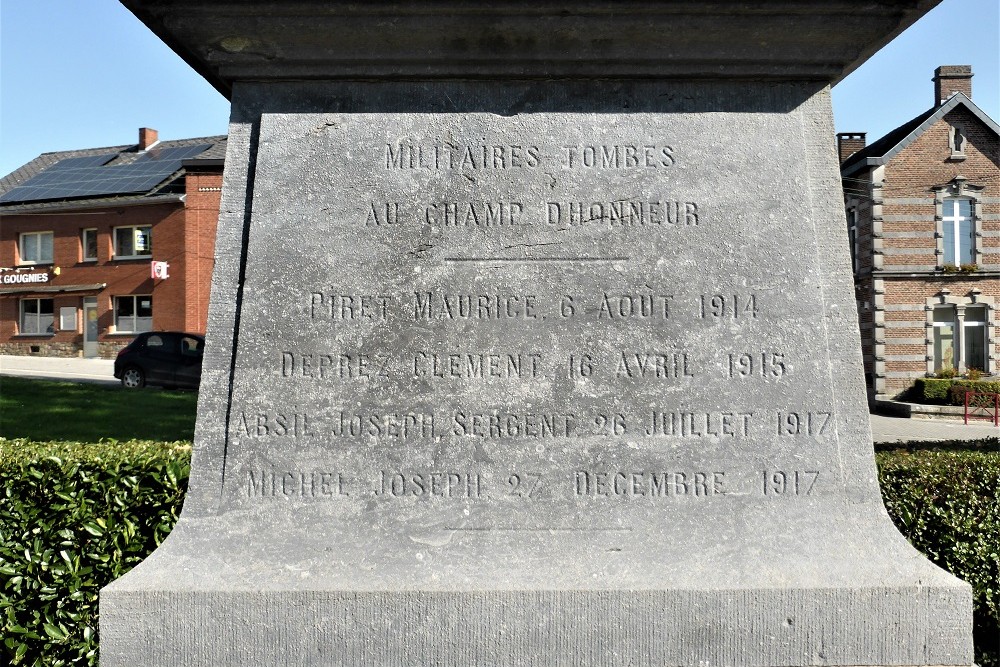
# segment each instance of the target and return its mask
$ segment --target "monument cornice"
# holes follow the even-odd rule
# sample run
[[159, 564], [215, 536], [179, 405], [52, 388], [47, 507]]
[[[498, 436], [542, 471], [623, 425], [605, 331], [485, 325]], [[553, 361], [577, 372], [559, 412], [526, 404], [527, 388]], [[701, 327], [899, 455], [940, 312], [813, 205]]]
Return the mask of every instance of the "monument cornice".
[[235, 81], [305, 80], [572, 79], [725, 79], [838, 81], [941, 0], [897, 0], [875, 3], [864, 0], [815, 1], [811, 0], [760, 1], [712, 0], [701, 2], [534, 2], [506, 0], [481, 4], [455, 0], [416, 2], [330, 2], [315, 0], [268, 1], [122, 0], [130, 10], [228, 98]]

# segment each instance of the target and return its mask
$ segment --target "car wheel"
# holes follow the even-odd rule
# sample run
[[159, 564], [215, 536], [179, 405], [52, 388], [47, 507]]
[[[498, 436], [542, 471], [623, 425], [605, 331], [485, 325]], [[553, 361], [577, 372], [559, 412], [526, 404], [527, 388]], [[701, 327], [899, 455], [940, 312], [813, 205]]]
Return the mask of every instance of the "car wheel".
[[143, 372], [139, 367], [131, 366], [124, 370], [121, 379], [122, 386], [127, 389], [138, 389], [145, 386], [145, 377]]

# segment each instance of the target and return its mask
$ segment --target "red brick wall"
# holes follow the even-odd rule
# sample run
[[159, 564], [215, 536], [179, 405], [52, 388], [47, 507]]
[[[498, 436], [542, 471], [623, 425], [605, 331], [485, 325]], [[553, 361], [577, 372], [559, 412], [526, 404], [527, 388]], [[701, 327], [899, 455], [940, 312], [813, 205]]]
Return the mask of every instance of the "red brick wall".
[[[16, 267], [19, 238], [22, 232], [53, 231], [53, 267], [59, 267], [60, 275], [50, 274], [50, 286], [106, 283], [107, 287], [97, 292], [36, 295], [54, 299], [54, 315], [58, 329], [60, 307], [71, 306], [78, 308], [76, 329], [40, 336], [17, 336], [19, 320], [19, 296], [0, 296], [0, 353], [28, 354], [34, 345], [44, 354], [56, 356], [75, 355], [82, 350], [82, 297], [96, 295], [98, 300], [100, 349], [103, 356], [112, 355], [132, 338], [132, 334], [116, 334], [109, 332], [114, 323], [113, 298], [117, 296], [153, 294], [153, 329], [182, 330], [204, 333], [207, 314], [221, 186], [221, 173], [188, 174], [186, 202], [25, 215], [5, 215], [0, 233], [0, 267]], [[134, 260], [113, 260], [113, 231], [115, 227], [150, 224], [152, 237], [152, 257]], [[82, 262], [81, 234], [84, 228], [96, 228], [98, 235], [98, 257], [96, 262]], [[153, 280], [150, 274], [150, 260], [165, 261], [170, 264], [169, 278]]]
[[[985, 185], [992, 191], [983, 195], [998, 197], [1000, 166], [998, 162], [998, 138], [973, 115], [960, 106], [929, 128], [886, 164], [883, 197], [932, 197], [931, 187], [947, 183], [960, 175], [966, 178], [970, 184]], [[964, 127], [968, 138], [965, 150], [966, 160], [951, 160], [950, 126], [957, 122]], [[891, 213], [928, 213], [927, 208], [909, 209], [900, 208]], [[883, 214], [889, 214], [890, 210], [884, 210]]]
[[222, 173], [200, 173], [187, 175], [186, 214], [185, 226], [187, 242], [184, 246], [186, 271], [184, 281], [186, 291], [185, 330], [204, 334], [207, 324], [207, 315], [212, 273], [214, 266], [214, 251], [221, 196]]
[[[973, 114], [960, 106], [931, 126], [885, 165], [880, 193], [882, 200], [882, 233], [917, 232], [923, 234], [918, 238], [883, 237], [883, 266], [887, 272], [902, 266], [936, 265], [935, 187], [944, 186], [960, 175], [971, 185], [985, 187], [976, 196], [988, 199], [1000, 199], [1000, 140]], [[970, 274], [945, 274], [934, 269], [908, 276], [884, 277], [884, 303], [888, 308], [911, 303], [913, 310], [887, 310], [881, 315], [886, 322], [924, 321], [927, 313], [923, 309], [928, 299], [947, 289], [953, 297], [968, 299], [972, 289], [980, 290], [984, 297], [994, 297], [1000, 304], [1000, 275], [988, 265], [1000, 265], [1000, 237], [983, 236], [976, 241], [984, 251], [983, 264], [978, 272]], [[881, 351], [886, 357], [882, 370], [886, 373], [911, 372], [919, 377], [926, 372], [926, 361], [890, 359], [894, 355], [927, 355], [927, 344], [893, 343], [893, 339], [927, 339], [927, 327], [889, 327], [883, 329], [885, 344]], [[872, 249], [869, 239], [871, 216], [861, 195], [859, 229], [862, 273], [856, 279], [859, 303], [870, 299], [872, 286], [865, 274], [870, 264]], [[874, 372], [875, 332], [871, 316], [859, 308], [866, 375]], [[951, 126], [959, 124], [966, 134], [965, 159], [954, 159], [951, 143]], [[912, 379], [885, 377], [887, 395], [895, 395], [912, 385]], [[845, 181], [845, 202], [856, 204], [859, 197], [850, 191], [864, 190], [864, 183]], [[981, 212], [987, 216], [1000, 213], [1000, 202], [982, 202]], [[1000, 220], [980, 219], [983, 231], [1000, 231]], [[927, 253], [896, 255], [892, 249], [925, 249]], [[999, 349], [1000, 330], [991, 332], [992, 347]], [[852, 179], [867, 179], [867, 174], [853, 174]]]

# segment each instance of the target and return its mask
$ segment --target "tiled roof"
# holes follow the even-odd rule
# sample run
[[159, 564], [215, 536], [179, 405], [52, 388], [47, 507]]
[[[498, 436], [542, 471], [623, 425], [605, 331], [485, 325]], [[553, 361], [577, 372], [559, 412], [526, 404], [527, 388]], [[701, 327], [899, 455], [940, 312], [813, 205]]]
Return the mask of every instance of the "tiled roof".
[[842, 165], [842, 170], [846, 173], [852, 170], [857, 164], [862, 163], [868, 158], [875, 157], [882, 157], [890, 150], [922, 124], [936, 112], [936, 107], [928, 110], [913, 119], [894, 129], [876, 141], [848, 157]]
[[[170, 185], [180, 185], [179, 178], [184, 174], [182, 170], [169, 176], [147, 192], [122, 194], [117, 196], [102, 195], [94, 197], [85, 197], [55, 201], [0, 202], [0, 213], [29, 212], [27, 211], [88, 207], [99, 205], [129, 204], [159, 201], [175, 201], [177, 197]], [[106, 166], [129, 164], [143, 154], [137, 144], [45, 153], [0, 179], [0, 196], [25, 183], [59, 161], [69, 158], [96, 156], [113, 153], [117, 154]], [[219, 160], [225, 157], [227, 137], [223, 135], [166, 141], [155, 144], [156, 149], [165, 149], [210, 144], [209, 148], [194, 157], [188, 158], [184, 162], [203, 160]]]
[[848, 176], [867, 166], [883, 164], [908, 145], [932, 125], [958, 106], [963, 106], [980, 120], [984, 125], [995, 133], [1000, 134], [1000, 126], [962, 93], [957, 93], [938, 106], [930, 109], [891, 131], [876, 141], [848, 157], [841, 165], [841, 175]]

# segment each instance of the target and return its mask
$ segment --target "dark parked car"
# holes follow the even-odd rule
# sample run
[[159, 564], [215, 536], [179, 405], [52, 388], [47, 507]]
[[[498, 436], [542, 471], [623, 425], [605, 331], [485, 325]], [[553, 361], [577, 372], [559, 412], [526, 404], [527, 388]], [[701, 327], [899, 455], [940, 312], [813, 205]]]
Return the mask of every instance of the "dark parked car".
[[197, 334], [178, 332], [147, 332], [139, 335], [117, 355], [114, 366], [114, 377], [120, 379], [124, 388], [137, 389], [149, 385], [198, 389], [200, 380], [205, 337]]

